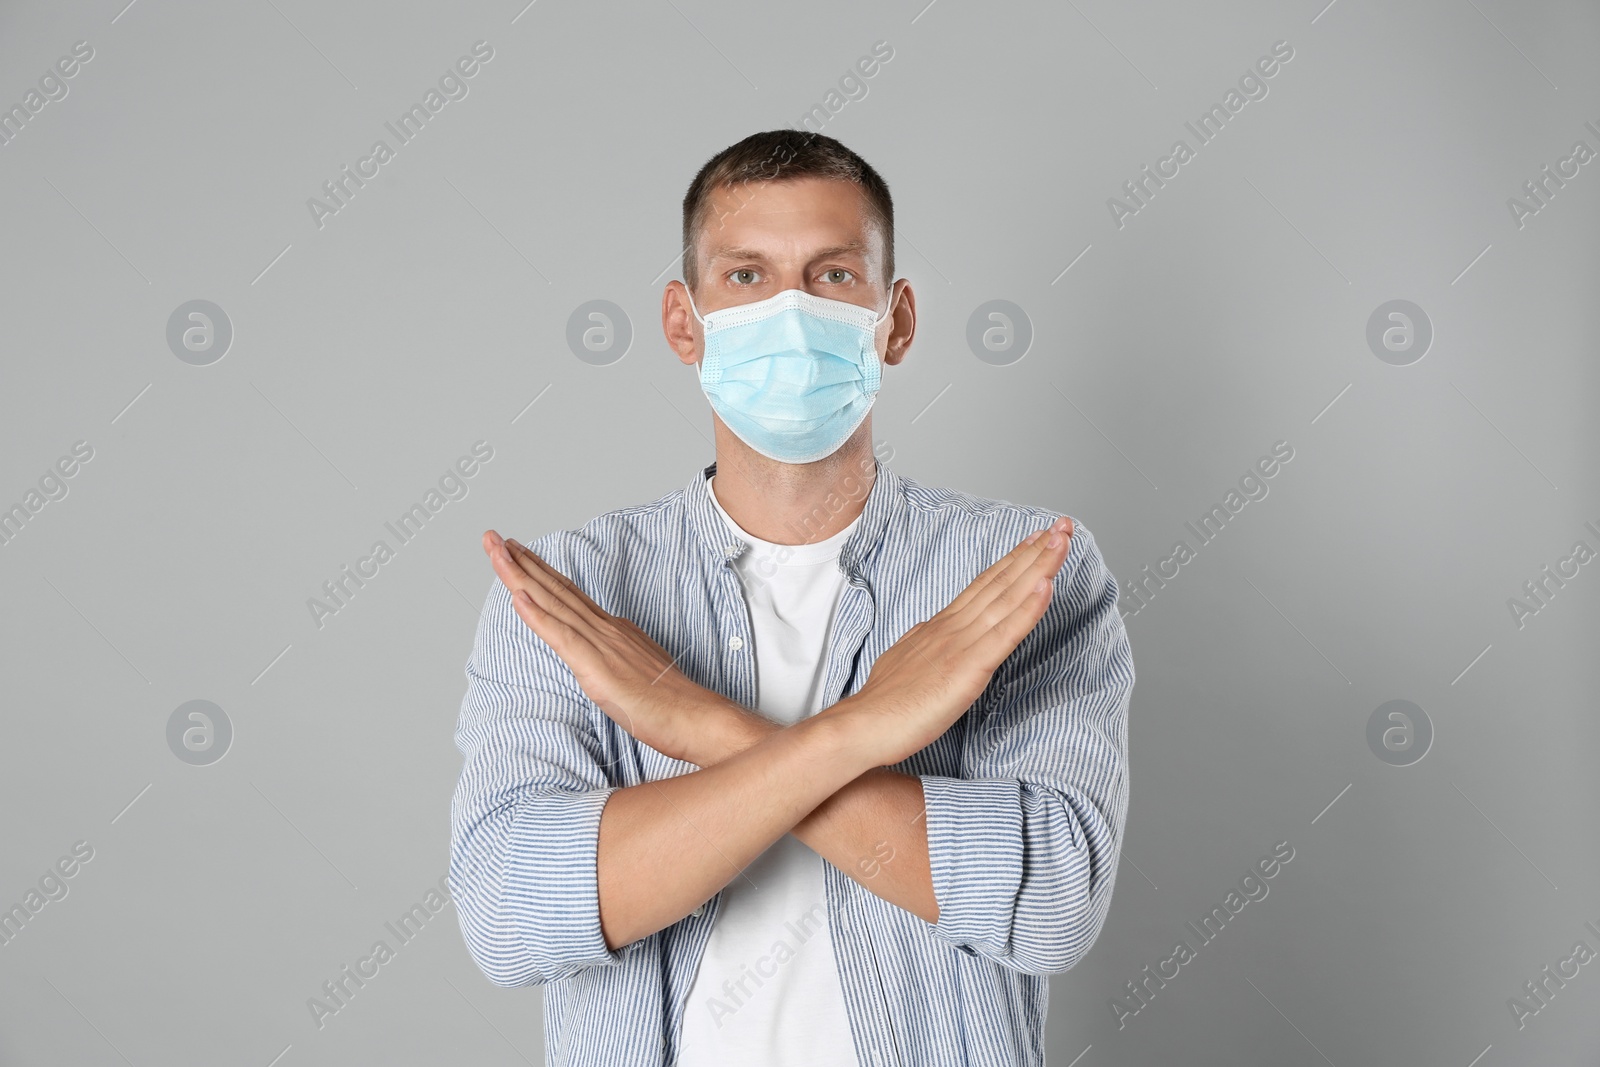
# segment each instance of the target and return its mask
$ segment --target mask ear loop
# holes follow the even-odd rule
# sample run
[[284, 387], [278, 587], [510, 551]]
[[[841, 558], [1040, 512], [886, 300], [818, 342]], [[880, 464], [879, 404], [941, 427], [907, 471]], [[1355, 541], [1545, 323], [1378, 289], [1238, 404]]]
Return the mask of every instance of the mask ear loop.
[[[706, 343], [703, 349], [698, 371], [703, 391], [708, 384], [715, 385], [721, 381], [721, 353], [713, 354], [710, 344]], [[699, 313], [686, 283], [684, 292], [688, 298], [692, 314], [701, 325], [703, 334], [706, 330], [706, 321]]]
[[[864, 384], [869, 395], [876, 394], [880, 386], [881, 380], [881, 365], [874, 346], [870, 358], [863, 358], [862, 369], [865, 374]], [[894, 305], [892, 297], [888, 306], [881, 316], [875, 318], [872, 329], [875, 337], [877, 328], [890, 316]]]
[[699, 314], [694, 302], [692, 295], [685, 284], [685, 293], [688, 298], [692, 313], [696, 319], [704, 328], [706, 324], [705, 319]]
[[894, 304], [892, 297], [892, 285], [891, 287], [891, 298], [887, 307], [882, 315], [875, 318], [873, 325], [874, 330], [886, 320], [892, 312]]

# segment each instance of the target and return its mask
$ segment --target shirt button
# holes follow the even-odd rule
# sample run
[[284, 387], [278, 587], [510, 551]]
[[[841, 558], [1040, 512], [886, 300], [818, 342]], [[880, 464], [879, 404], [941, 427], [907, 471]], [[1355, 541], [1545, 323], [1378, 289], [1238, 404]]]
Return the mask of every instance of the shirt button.
[[691, 913], [692, 916], [697, 917], [703, 915], [705, 909], [703, 904], [695, 908]]
[[728, 641], [729, 648], [736, 651], [742, 649], [744, 642], [741, 636], [737, 635], [731, 635]]

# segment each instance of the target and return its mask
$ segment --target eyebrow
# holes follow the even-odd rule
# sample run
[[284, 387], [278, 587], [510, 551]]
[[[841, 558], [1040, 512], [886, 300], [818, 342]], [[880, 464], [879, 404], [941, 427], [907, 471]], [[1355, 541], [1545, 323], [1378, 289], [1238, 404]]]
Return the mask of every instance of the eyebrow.
[[[737, 247], [722, 247], [711, 250], [709, 261], [725, 259], [741, 259], [765, 263], [769, 260], [764, 253], [752, 249]], [[812, 259], [819, 259], [849, 254], [864, 254], [867, 250], [865, 243], [861, 241], [852, 241], [845, 244], [821, 249], [813, 254]]]

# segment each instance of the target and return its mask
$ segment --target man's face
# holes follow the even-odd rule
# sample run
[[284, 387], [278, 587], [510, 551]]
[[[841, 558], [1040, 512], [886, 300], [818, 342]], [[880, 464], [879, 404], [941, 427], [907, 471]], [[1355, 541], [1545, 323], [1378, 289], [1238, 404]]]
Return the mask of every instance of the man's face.
[[[867, 212], [865, 194], [855, 182], [807, 177], [780, 181], [753, 181], [714, 190], [697, 241], [699, 279], [693, 301], [702, 316], [715, 310], [760, 301], [791, 288], [869, 308], [880, 318], [892, 303], [894, 310], [878, 327], [875, 346], [883, 363], [896, 366], [905, 356], [915, 333], [915, 299], [909, 282], [903, 278], [890, 285], [884, 274], [884, 236]], [[703, 355], [703, 329], [690, 311], [686, 286], [674, 279], [663, 292], [662, 321], [665, 337], [684, 365], [698, 365]]]
[[888, 283], [883, 274], [883, 235], [867, 213], [864, 193], [854, 182], [812, 177], [780, 181], [754, 181], [713, 190], [698, 241], [700, 283], [695, 290], [695, 303], [702, 315], [717, 309], [759, 301], [787, 289], [800, 289], [814, 295], [858, 304], [881, 314], [886, 306]]

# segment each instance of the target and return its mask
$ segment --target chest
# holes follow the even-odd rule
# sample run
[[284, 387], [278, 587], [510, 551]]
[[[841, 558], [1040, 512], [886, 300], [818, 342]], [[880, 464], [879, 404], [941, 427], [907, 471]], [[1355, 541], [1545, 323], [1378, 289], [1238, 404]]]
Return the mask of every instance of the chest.
[[[796, 581], [752, 581], [730, 562], [707, 575], [671, 582], [671, 595], [656, 595], [632, 605], [634, 620], [662, 645], [691, 680], [777, 722], [792, 722], [855, 693], [864, 684], [877, 657], [912, 626], [936, 613], [957, 594], [907, 579], [887, 584], [835, 572], [807, 575]], [[596, 711], [613, 772], [620, 786], [660, 780], [698, 770], [694, 764], [669, 757], [637, 741]], [[957, 765], [968, 722], [965, 716], [935, 743], [895, 767], [907, 773], [949, 774]], [[773, 687], [797, 680], [810, 688], [809, 698], [797, 706], [772, 695]], [[774, 712], [763, 706], [763, 681]]]

